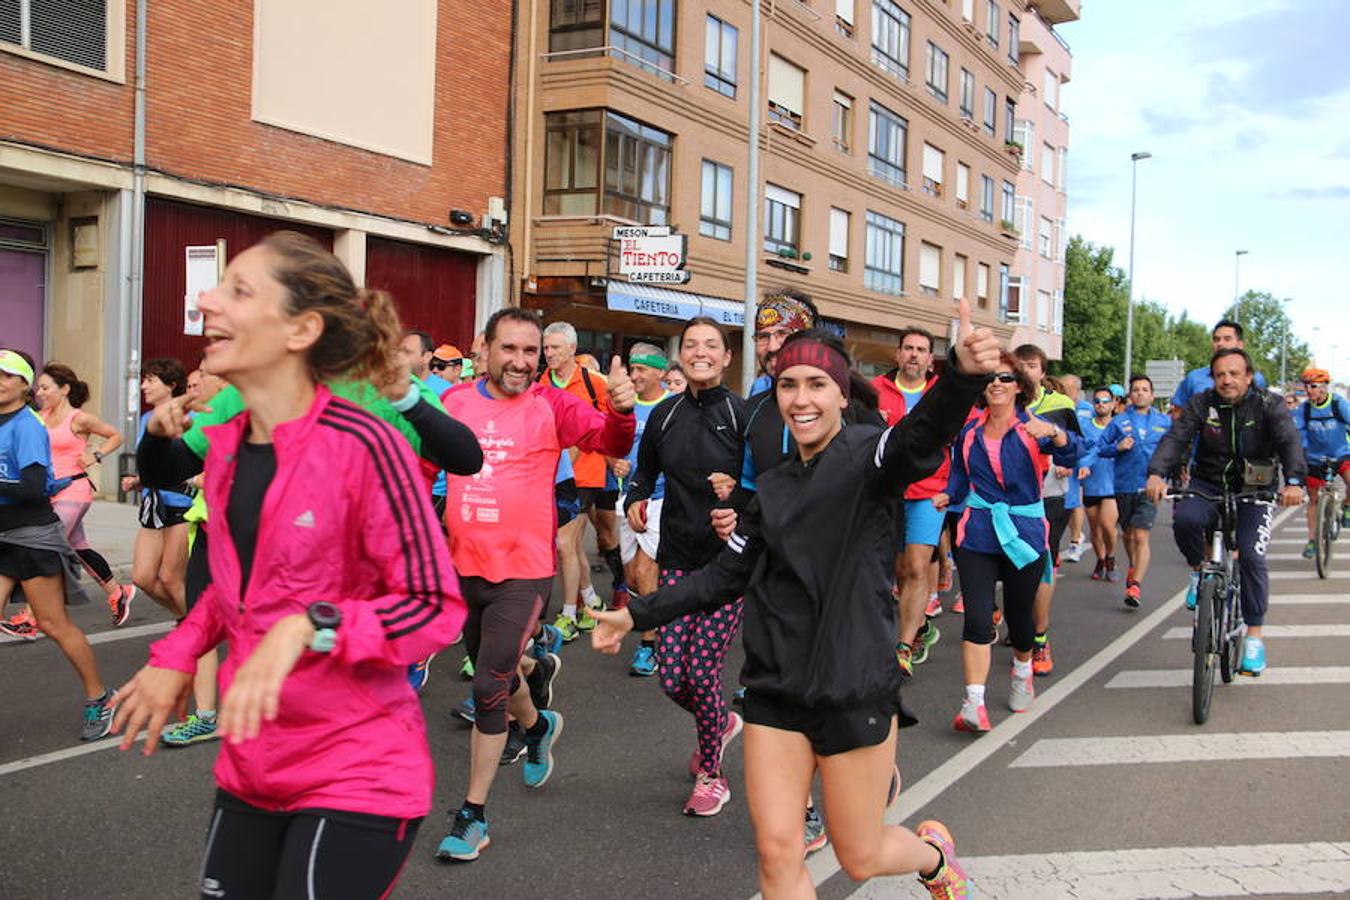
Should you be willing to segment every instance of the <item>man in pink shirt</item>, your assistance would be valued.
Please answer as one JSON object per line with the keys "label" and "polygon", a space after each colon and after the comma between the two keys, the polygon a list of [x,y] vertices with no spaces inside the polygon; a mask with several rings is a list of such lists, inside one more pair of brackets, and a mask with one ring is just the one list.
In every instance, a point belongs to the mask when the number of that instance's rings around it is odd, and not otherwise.
{"label": "man in pink shirt", "polygon": [[534,381],[542,347],[542,332],[535,314],[515,307],[495,312],[485,328],[487,377],[449,389],[442,397],[447,413],[473,430],[484,452],[484,465],[474,476],[447,476],[446,523],[455,564],[469,611],[465,626],[466,649],[476,665],[473,690],[475,713],[469,785],[463,805],[452,813],[450,831],[437,849],[437,858],[465,862],[476,859],[490,842],[484,808],[506,742],[508,712],[525,732],[527,751],[523,777],[527,786],[540,788],[553,772],[552,746],[563,725],[563,717],[552,709],[536,710],[518,663],[547,601],[555,569],[555,476],[562,448],[574,446],[613,457],[625,457],[633,442],[635,389],[617,356],[608,376],[609,412],[602,412],[570,393]]}

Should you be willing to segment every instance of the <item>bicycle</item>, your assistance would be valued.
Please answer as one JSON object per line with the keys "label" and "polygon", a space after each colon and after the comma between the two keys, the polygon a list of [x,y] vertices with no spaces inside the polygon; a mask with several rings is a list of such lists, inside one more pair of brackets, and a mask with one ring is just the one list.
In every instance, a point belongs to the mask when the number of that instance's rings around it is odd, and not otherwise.
{"label": "bicycle", "polygon": [[1334,543],[1338,538],[1341,527],[1345,489],[1338,473],[1339,463],[1333,460],[1324,460],[1320,477],[1325,481],[1319,491],[1314,521],[1314,554],[1316,570],[1319,578],[1326,579],[1329,575]]}
{"label": "bicycle", "polygon": [[1208,720],[1214,687],[1214,672],[1217,667],[1224,684],[1231,683],[1238,670],[1245,628],[1241,610],[1241,581],[1237,563],[1237,506],[1239,502],[1274,502],[1276,494],[1268,489],[1234,492],[1225,488],[1219,496],[1189,488],[1169,491],[1166,497],[1174,500],[1189,496],[1220,504],[1219,524],[1210,535],[1210,552],[1201,567],[1192,639],[1193,664],[1192,695],[1193,721],[1201,726]]}

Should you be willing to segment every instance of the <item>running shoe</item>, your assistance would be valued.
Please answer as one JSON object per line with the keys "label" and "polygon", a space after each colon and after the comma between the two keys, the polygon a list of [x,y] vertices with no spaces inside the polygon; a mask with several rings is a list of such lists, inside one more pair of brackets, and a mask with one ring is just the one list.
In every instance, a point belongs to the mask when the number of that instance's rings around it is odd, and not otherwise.
{"label": "running shoe", "polygon": [[1024,678],[1019,678],[1014,671],[1012,675],[1009,698],[1009,708],[1016,713],[1026,712],[1030,709],[1035,696],[1034,675],[1029,675]]}
{"label": "running shoe", "polygon": [[548,726],[544,735],[536,738],[526,733],[527,753],[524,765],[524,781],[526,786],[534,788],[542,787],[550,777],[554,768],[553,745],[563,729],[564,718],[555,711],[546,709],[539,712],[539,716],[547,722]]}
{"label": "running shoe", "polygon": [[461,808],[452,820],[449,834],[439,844],[436,853],[438,859],[447,861],[470,862],[477,859],[482,851],[491,845],[487,822],[478,820],[471,810]]}
{"label": "running shoe", "polygon": [[1252,677],[1260,677],[1267,668],[1265,647],[1262,638],[1246,637],[1244,645],[1243,654],[1239,670],[1239,674]]}
{"label": "running shoe", "polygon": [[597,622],[590,613],[590,608],[583,605],[578,608],[575,624],[577,631],[583,633],[590,633],[596,627]]}
{"label": "running shoe", "polygon": [[[717,770],[721,770],[723,760],[727,747],[742,731],[744,724],[743,716],[733,711],[729,711],[727,723],[723,731],[721,745],[717,761]],[[688,770],[690,777],[697,778],[701,769],[700,750],[696,747],[688,762]]]}
{"label": "running shoe", "polygon": [[473,724],[476,720],[476,710],[474,698],[470,697],[460,703],[454,710],[454,714],[468,722]]}
{"label": "running shoe", "polygon": [[941,615],[943,611],[939,594],[934,592],[930,597],[924,612],[925,616],[931,618]]}
{"label": "running shoe", "polygon": [[559,654],[564,642],[561,632],[551,624],[540,624],[540,634],[534,641],[530,651],[533,656],[538,659],[549,653]]}
{"label": "running shoe", "polygon": [[951,610],[955,614],[965,614],[964,604],[963,593],[958,591],[955,597]]}
{"label": "running shoe", "polygon": [[946,554],[945,564],[940,566],[937,587],[938,593],[944,593],[952,589],[953,583],[953,578],[954,566],[951,554]]}
{"label": "running shoe", "polygon": [[1141,588],[1140,584],[1137,580],[1131,579],[1127,581],[1124,602],[1126,606],[1132,609],[1138,609],[1141,605]]}
{"label": "running shoe", "polygon": [[1033,650],[1032,662],[1034,676],[1044,676],[1050,674],[1054,667],[1050,644],[1047,639],[1044,643],[1038,643]]}
{"label": "running shoe", "polygon": [[537,710],[547,709],[552,706],[554,680],[561,668],[561,658],[555,654],[549,653],[543,658],[537,660],[533,670],[527,675],[526,680],[532,702]]}
{"label": "running shoe", "polygon": [[1085,551],[1084,545],[1077,542],[1072,542],[1062,555],[1062,561],[1066,563],[1076,563],[1080,562]]}
{"label": "running shoe", "polygon": [[1106,559],[1105,581],[1113,583],[1119,579],[1116,571],[1116,561],[1114,556],[1108,556]]}
{"label": "running shoe", "polygon": [[113,627],[120,627],[126,622],[129,615],[132,601],[136,595],[138,589],[133,585],[119,585],[117,594],[109,595],[107,599],[111,615]]}
{"label": "running shoe", "polygon": [[1198,600],[1198,587],[1201,573],[1192,571],[1188,578],[1188,584],[1185,599],[1185,606],[1187,610],[1195,610]]}
{"label": "running shoe", "polygon": [[527,745],[524,732],[517,722],[513,721],[508,723],[507,740],[499,762],[500,767],[510,765],[520,760],[527,753]]}
{"label": "running shoe", "polygon": [[640,645],[636,650],[629,668],[629,675],[636,677],[646,677],[653,676],[660,670],[653,647]]}
{"label": "running shoe", "polygon": [[612,610],[621,610],[627,607],[631,598],[630,592],[627,586],[622,585],[613,589],[610,608]]}
{"label": "running shoe", "polygon": [[1104,562],[1099,557],[1090,576],[1090,580],[1099,581],[1105,580],[1106,570]]}
{"label": "running shoe", "polygon": [[915,831],[916,835],[939,851],[942,861],[938,870],[930,879],[919,874],[919,880],[934,900],[966,900],[971,896],[969,880],[956,855],[953,838],[947,828],[940,822],[929,820],[919,824]]}
{"label": "running shoe", "polygon": [[415,692],[420,693],[424,690],[426,684],[429,679],[430,665],[435,653],[426,658],[410,665],[407,674],[408,680]]}
{"label": "running shoe", "polygon": [[896,658],[902,677],[908,679],[912,677],[913,673],[913,651],[909,645],[902,643],[898,643],[896,647]]}
{"label": "running shoe", "polygon": [[462,660],[458,670],[458,677],[464,681],[472,681],[475,676],[475,666],[472,658],[466,655]]}
{"label": "running shoe", "polygon": [[922,638],[922,631],[910,646],[911,652],[911,663],[915,666],[922,664],[927,661],[928,655],[928,646]]}
{"label": "running shoe", "polygon": [[35,641],[43,635],[28,611],[26,611],[15,615],[8,619],[0,621],[0,631],[9,636],[30,642]]}
{"label": "running shoe", "polygon": [[976,704],[966,699],[953,721],[953,727],[956,731],[981,733],[990,731],[991,726],[986,707],[983,703]]}
{"label": "running shoe", "polygon": [[931,621],[925,621],[924,625],[920,629],[916,637],[927,648],[931,648],[939,641],[941,634],[937,626]]}
{"label": "running shoe", "polygon": [[169,747],[182,747],[219,738],[215,713],[206,718],[192,712],[186,720],[178,723],[162,734],[160,739],[162,744]]}
{"label": "running shoe", "polygon": [[727,779],[722,776],[713,776],[700,772],[692,792],[683,809],[685,816],[709,817],[718,814],[732,797]]}
{"label": "running shoe", "polygon": [[569,643],[573,641],[577,638],[579,633],[577,623],[573,618],[566,615],[567,614],[560,613],[555,620],[552,626],[559,634],[563,643]]}
{"label": "running shoe", "polygon": [[1302,559],[1314,559],[1317,550],[1316,541],[1310,539],[1306,544],[1302,552]]}
{"label": "running shoe", "polygon": [[94,741],[104,737],[110,732],[115,708],[109,704],[113,693],[107,688],[100,697],[93,700],[86,700],[84,706],[84,717],[81,740],[86,741]]}
{"label": "running shoe", "polygon": [[805,845],[805,854],[809,855],[823,848],[828,842],[828,837],[826,833],[823,820],[818,810],[813,804],[806,808],[804,833]]}

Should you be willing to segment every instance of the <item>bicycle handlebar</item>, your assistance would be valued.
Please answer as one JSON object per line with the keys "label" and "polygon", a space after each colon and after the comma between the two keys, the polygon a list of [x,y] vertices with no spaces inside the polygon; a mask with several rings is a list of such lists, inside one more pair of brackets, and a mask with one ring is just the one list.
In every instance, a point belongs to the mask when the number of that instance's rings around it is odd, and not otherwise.
{"label": "bicycle handlebar", "polygon": [[1247,500],[1258,502],[1274,502],[1278,496],[1275,490],[1267,488],[1237,492],[1226,492],[1216,495],[1189,488],[1181,489],[1169,489],[1163,498],[1174,500],[1190,496],[1213,502],[1222,502],[1225,496],[1229,496],[1238,501]]}

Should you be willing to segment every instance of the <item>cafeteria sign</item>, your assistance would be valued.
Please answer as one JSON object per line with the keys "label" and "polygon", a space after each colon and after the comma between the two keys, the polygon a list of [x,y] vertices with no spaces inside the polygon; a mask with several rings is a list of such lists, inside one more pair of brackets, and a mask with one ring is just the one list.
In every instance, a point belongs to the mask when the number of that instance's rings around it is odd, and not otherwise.
{"label": "cafeteria sign", "polygon": [[687,257],[687,235],[672,234],[670,227],[615,227],[612,238],[619,243],[619,274],[627,277],[628,282],[652,284],[685,284],[691,276],[684,269]]}

